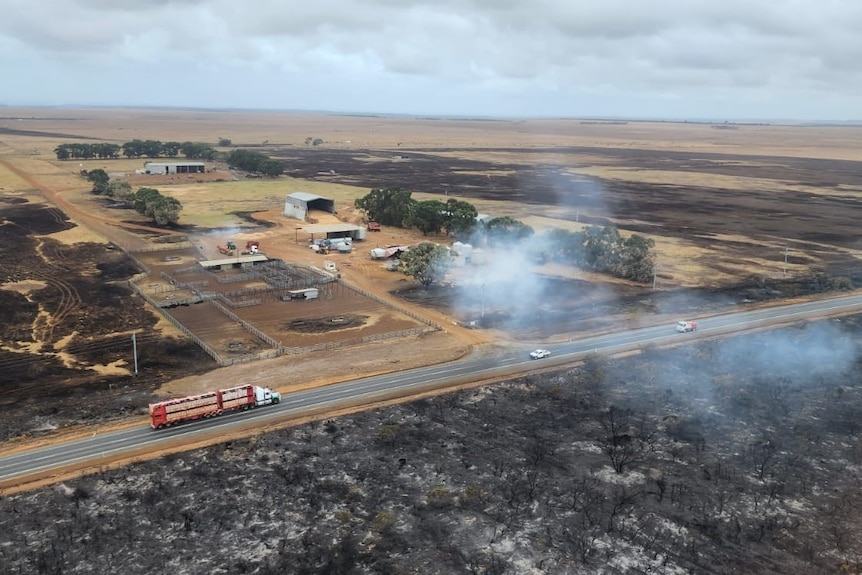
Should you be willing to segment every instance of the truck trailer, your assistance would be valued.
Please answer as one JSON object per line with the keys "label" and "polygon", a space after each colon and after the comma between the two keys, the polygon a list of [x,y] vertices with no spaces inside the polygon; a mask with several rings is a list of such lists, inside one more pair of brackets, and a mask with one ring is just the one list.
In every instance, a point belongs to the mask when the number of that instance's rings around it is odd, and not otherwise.
{"label": "truck trailer", "polygon": [[152,429],[158,429],[197,419],[213,417],[228,412],[245,410],[261,406],[280,403],[281,394],[268,388],[249,385],[244,385],[181,398],[172,399],[150,404],[149,409]]}

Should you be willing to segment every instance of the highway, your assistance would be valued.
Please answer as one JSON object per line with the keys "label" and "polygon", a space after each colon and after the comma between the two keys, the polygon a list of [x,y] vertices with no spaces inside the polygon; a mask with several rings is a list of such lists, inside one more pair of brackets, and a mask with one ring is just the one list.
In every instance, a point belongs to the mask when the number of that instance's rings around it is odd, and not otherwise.
{"label": "highway", "polygon": [[608,354],[646,347],[693,342],[705,337],[729,335],[744,331],[830,316],[862,312],[862,294],[846,297],[737,312],[696,319],[699,325],[696,333],[676,333],[674,324],[645,327],[630,327],[624,331],[544,346],[553,353],[548,359],[529,360],[529,349],[514,349],[494,355],[468,357],[462,361],[344,382],[324,387],[284,395],[280,404],[155,431],[148,424],[117,431],[106,432],[5,455],[0,451],[0,484],[12,485],[36,474],[55,474],[65,469],[99,467],[110,461],[182,443],[193,443],[251,426],[263,428],[267,425],[314,412],[352,405],[369,404],[386,399],[407,396],[419,391],[507,376],[521,375],[536,369],[567,365],[591,353]]}

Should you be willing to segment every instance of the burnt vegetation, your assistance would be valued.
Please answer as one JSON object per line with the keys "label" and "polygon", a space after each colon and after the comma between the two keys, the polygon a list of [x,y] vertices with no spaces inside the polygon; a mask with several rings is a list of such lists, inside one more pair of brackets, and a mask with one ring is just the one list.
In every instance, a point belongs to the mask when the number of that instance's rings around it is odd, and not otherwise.
{"label": "burnt vegetation", "polygon": [[653,350],[625,359],[588,358],[581,368],[526,378],[245,439],[79,479],[66,484],[0,500],[0,561],[15,573],[150,572],[180,569],[187,573],[512,573],[831,573],[856,570],[862,536],[860,488],[862,383],[857,347],[862,319],[853,317],[667,350]]}
{"label": "burnt vegetation", "polygon": [[[151,391],[164,381],[186,374],[213,368],[214,364],[197,346],[185,339],[165,338],[154,329],[157,319],[145,302],[134,296],[126,281],[141,270],[121,251],[105,244],[90,243],[62,244],[48,235],[75,227],[61,211],[25,202],[5,201],[0,204],[0,283],[8,286],[23,282],[19,289],[0,289],[0,319],[3,323],[0,351],[0,440],[85,422],[92,423],[144,412]],[[140,371],[136,377],[130,377],[133,359],[131,336],[136,333]],[[114,363],[126,369],[103,374],[89,366],[106,366]]]}

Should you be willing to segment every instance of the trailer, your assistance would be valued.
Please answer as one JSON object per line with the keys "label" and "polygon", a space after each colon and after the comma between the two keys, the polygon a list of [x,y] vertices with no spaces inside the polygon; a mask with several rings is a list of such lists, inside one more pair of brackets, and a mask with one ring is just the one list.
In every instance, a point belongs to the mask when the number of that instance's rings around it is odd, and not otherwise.
{"label": "trailer", "polygon": [[167,400],[150,404],[149,409],[152,429],[158,429],[193,420],[218,416],[224,413],[246,410],[262,406],[279,403],[281,399],[281,394],[268,388],[249,385],[244,385],[226,389],[207,392],[201,394]]}

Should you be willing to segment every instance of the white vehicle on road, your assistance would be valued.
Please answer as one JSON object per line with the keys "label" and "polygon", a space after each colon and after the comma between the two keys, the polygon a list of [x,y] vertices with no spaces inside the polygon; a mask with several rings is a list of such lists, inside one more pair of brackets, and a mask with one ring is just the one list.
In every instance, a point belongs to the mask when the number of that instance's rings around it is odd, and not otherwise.
{"label": "white vehicle on road", "polygon": [[676,331],[681,333],[692,332],[696,331],[698,327],[697,322],[693,321],[679,321],[676,325]]}
{"label": "white vehicle on road", "polygon": [[530,353],[530,357],[533,359],[541,359],[549,356],[552,353],[548,350],[544,349],[537,349]]}

